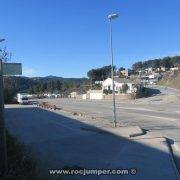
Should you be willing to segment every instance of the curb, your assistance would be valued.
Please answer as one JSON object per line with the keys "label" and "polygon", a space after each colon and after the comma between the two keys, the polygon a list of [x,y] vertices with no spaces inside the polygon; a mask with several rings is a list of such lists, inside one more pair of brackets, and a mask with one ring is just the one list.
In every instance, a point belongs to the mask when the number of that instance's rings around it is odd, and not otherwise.
{"label": "curb", "polygon": [[104,127],[100,128],[102,131],[112,134],[123,137],[127,137],[129,138],[143,135],[145,134],[142,129],[138,126],[121,126],[123,127],[110,128]]}
{"label": "curb", "polygon": [[170,156],[174,169],[178,180],[180,180],[180,173],[175,162],[174,153],[173,152],[173,148],[170,143],[169,143],[167,138],[163,138],[165,139],[164,143],[166,143],[170,152]]}

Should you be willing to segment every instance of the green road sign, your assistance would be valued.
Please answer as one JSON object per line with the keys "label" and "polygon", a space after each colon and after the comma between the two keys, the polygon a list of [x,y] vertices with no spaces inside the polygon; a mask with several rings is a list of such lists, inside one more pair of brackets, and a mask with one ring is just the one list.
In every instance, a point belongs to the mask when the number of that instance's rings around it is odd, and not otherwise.
{"label": "green road sign", "polygon": [[3,75],[22,75],[22,64],[20,63],[4,63],[2,64],[3,68]]}

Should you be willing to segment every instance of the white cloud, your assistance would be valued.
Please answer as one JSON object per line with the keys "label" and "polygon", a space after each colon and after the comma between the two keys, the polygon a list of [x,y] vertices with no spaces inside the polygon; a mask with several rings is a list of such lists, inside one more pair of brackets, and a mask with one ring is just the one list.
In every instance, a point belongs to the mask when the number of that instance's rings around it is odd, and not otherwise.
{"label": "white cloud", "polygon": [[24,66],[23,70],[22,74],[23,72],[23,76],[33,77],[37,75],[37,70],[33,68],[25,67]]}

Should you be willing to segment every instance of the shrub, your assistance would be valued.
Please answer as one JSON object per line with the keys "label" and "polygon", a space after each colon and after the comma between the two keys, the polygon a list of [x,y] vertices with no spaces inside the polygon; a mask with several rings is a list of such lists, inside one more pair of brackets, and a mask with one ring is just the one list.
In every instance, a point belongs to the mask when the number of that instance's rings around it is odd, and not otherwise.
{"label": "shrub", "polygon": [[108,95],[108,91],[109,90],[105,89],[103,90],[103,94],[104,94]]}
{"label": "shrub", "polygon": [[123,84],[122,87],[122,93],[127,93],[127,91],[129,88],[127,84]]}
{"label": "shrub", "polygon": [[[36,163],[32,156],[27,150],[23,144],[22,144],[14,137],[7,131],[6,133],[7,137],[7,146],[8,164],[8,169],[5,177],[2,177],[2,179],[7,180],[16,180],[14,179],[23,180],[32,180],[36,179],[36,180],[40,179],[39,175],[38,175]],[[1,176],[0,178],[1,180]]]}
{"label": "shrub", "polygon": [[5,89],[4,92],[4,99],[5,103],[12,103],[10,102],[14,101],[14,93],[11,91],[7,89]]}

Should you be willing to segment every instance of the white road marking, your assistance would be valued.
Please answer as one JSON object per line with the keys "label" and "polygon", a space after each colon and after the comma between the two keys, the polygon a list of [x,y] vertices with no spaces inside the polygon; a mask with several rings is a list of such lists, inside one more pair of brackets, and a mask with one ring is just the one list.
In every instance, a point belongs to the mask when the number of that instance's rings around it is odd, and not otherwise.
{"label": "white road marking", "polygon": [[[163,113],[164,111],[164,113],[168,111],[160,110],[156,110],[144,108],[139,108],[127,107],[123,107],[117,106],[116,108],[128,110],[133,110],[146,111],[155,112],[159,112]],[[174,113],[180,113],[180,111],[174,111]],[[172,110],[171,113],[173,112]]]}
{"label": "white road marking", "polygon": [[153,111],[158,112],[160,111],[150,109],[142,108],[134,108],[126,107],[122,107],[121,108],[120,106],[116,108],[125,109],[129,110],[127,109],[134,110],[147,111]]}
{"label": "white road marking", "polygon": [[[162,120],[175,121],[177,122],[178,120],[180,123],[180,119],[170,118],[165,117],[161,116],[145,115],[146,114],[139,114],[137,115],[142,116],[153,118],[161,119]],[[133,114],[137,114],[137,113],[128,112],[128,113]]]}

